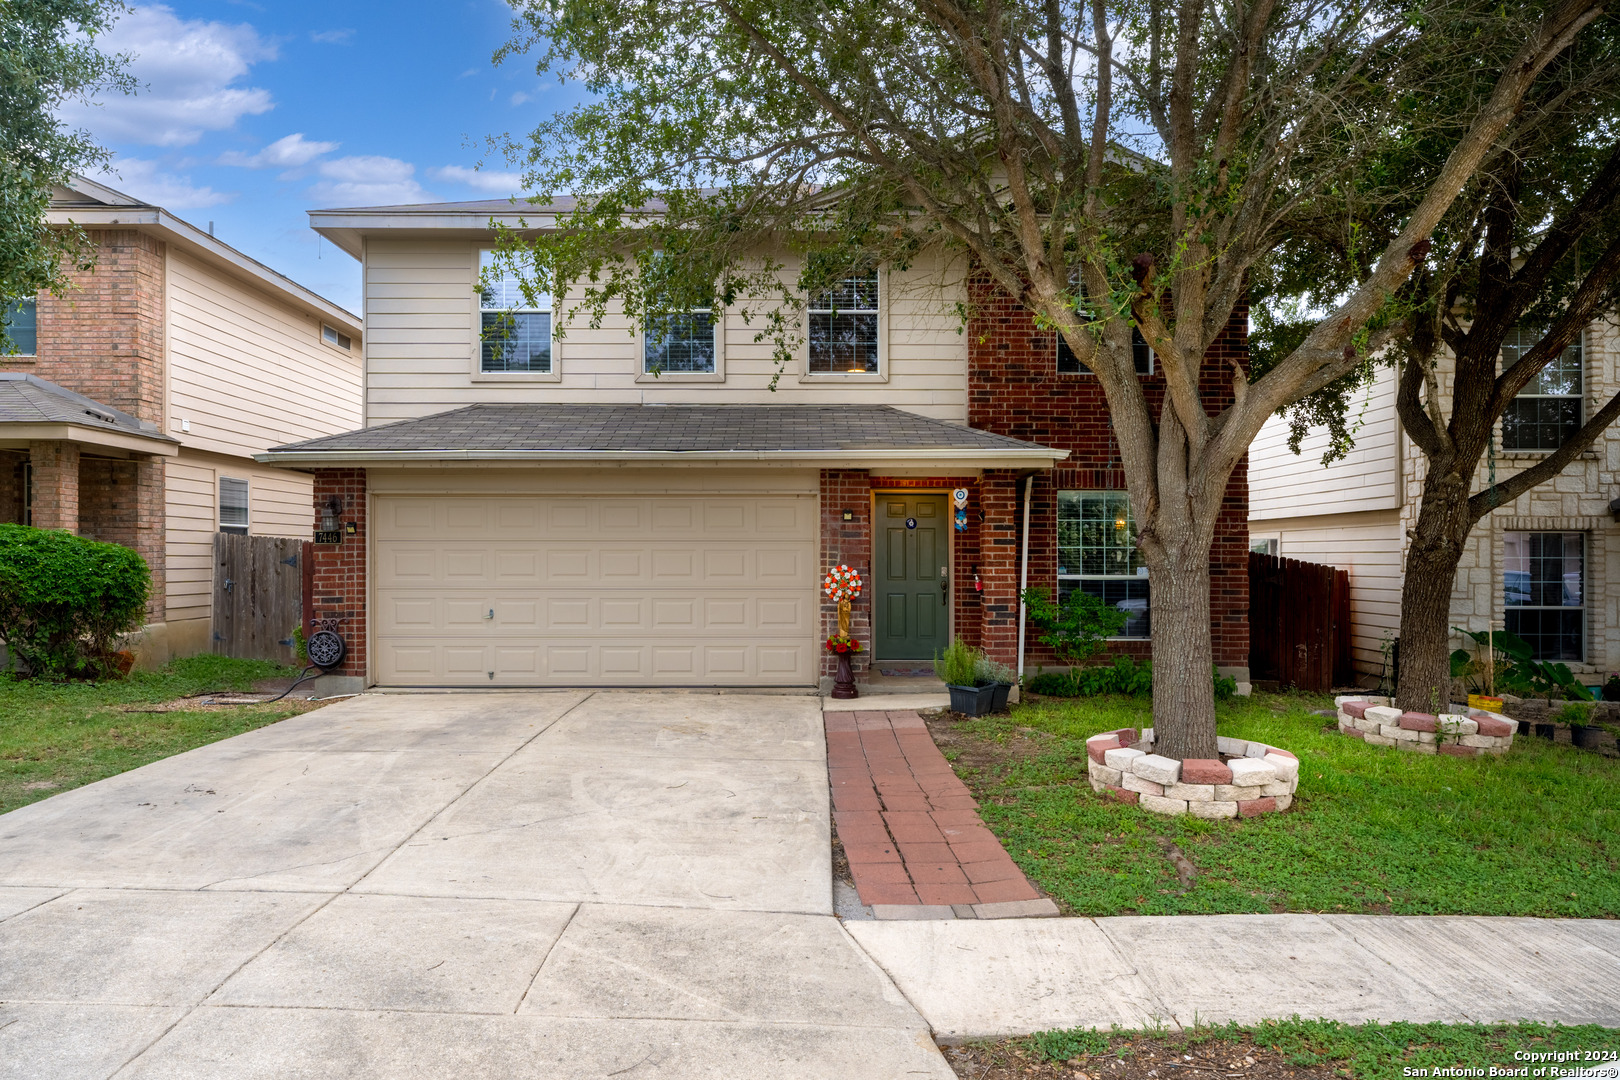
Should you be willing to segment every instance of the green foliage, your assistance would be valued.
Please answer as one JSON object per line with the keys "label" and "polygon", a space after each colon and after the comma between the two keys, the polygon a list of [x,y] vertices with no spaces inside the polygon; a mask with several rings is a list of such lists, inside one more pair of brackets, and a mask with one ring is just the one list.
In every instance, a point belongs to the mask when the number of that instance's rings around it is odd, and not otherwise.
{"label": "green foliage", "polygon": [[1027,588],[1021,595],[1030,620],[1044,631],[1037,639],[1051,648],[1061,662],[1072,664],[1082,663],[1096,653],[1106,639],[1120,633],[1128,619],[1125,613],[1084,591],[1075,588],[1061,603],[1053,603],[1043,588]]}
{"label": "green foliage", "polygon": [[[1453,627],[1455,631],[1472,639],[1483,651],[1491,642],[1498,657],[1495,675],[1495,688],[1498,693],[1508,693],[1523,697],[1562,698],[1577,701],[1591,701],[1591,693],[1565,663],[1534,660],[1532,647],[1520,637],[1505,631],[1471,631]],[[1471,692],[1480,693],[1486,690],[1486,665],[1483,656],[1470,656],[1465,649],[1451,653],[1451,669],[1454,677],[1468,677]]]}
{"label": "green foliage", "polygon": [[1221,702],[1229,700],[1236,695],[1237,687],[1237,680],[1232,677],[1221,675],[1217,666],[1212,671],[1215,700]]}
{"label": "green foliage", "polygon": [[87,100],[101,90],[133,91],[133,82],[124,71],[125,58],[105,55],[95,48],[95,40],[126,7],[120,0],[0,0],[0,155],[0,301],[31,296],[44,289],[60,293],[67,285],[66,266],[90,267],[92,246],[79,228],[49,228],[45,223],[52,187],[108,161],[108,155],[85,130],[69,130],[58,117],[62,104]]}
{"label": "green foliage", "polygon": [[[1523,1061],[1514,1055],[1526,1051],[1572,1053],[1567,1068],[1605,1064],[1620,1052],[1620,1031],[1595,1025],[1374,1022],[1360,1025],[1322,1019],[1306,1020],[1296,1015],[1288,1019],[1266,1020],[1254,1025],[1236,1024],[1199,1025],[1172,1037],[1162,1029],[1097,1031],[1086,1028],[1043,1032],[1013,1042],[1027,1046],[1037,1059],[1052,1062],[1102,1055],[1128,1061],[1141,1050],[1176,1047],[1214,1049],[1209,1044],[1228,1044],[1226,1055],[1240,1059],[1250,1046],[1279,1053],[1297,1070],[1322,1070],[1363,1080],[1400,1080],[1412,1076],[1433,1075],[1436,1068],[1477,1071],[1485,1076],[1493,1065],[1503,1070],[1523,1068]],[[1595,1058],[1585,1059],[1585,1052],[1596,1052]]]}
{"label": "green foliage", "polygon": [[979,686],[998,685],[1014,685],[1018,681],[1016,671],[1010,666],[991,659],[981,654],[975,662],[974,673],[975,684]]}
{"label": "green foliage", "polygon": [[977,681],[980,662],[985,658],[982,651],[965,643],[961,638],[957,637],[940,653],[935,656],[935,672],[947,685],[966,686],[982,685]]}
{"label": "green foliage", "polygon": [[[1116,657],[1112,664],[1074,668],[1066,672],[1042,672],[1029,680],[1029,689],[1034,693],[1055,697],[1085,697],[1108,694],[1142,696],[1152,694],[1152,662],[1123,657]],[[1225,701],[1236,695],[1237,683],[1235,679],[1220,674],[1218,668],[1211,668],[1216,701]]]}
{"label": "green foliage", "polygon": [[54,678],[106,674],[117,639],[143,625],[151,575],[143,558],[130,548],[81,538],[65,532],[0,523],[0,636],[24,674]]}
{"label": "green foliage", "polygon": [[1586,726],[1590,724],[1595,708],[1595,703],[1589,702],[1584,703],[1571,701],[1560,708],[1555,719],[1560,722],[1576,726]]}
{"label": "green foliage", "polygon": [[[988,824],[1030,878],[1076,915],[1258,913],[1278,911],[1612,918],[1620,915],[1620,879],[1610,869],[1615,836],[1620,830],[1620,761],[1545,740],[1520,738],[1509,755],[1472,758],[1397,753],[1345,737],[1313,711],[1332,706],[1328,696],[1292,693],[1235,698],[1216,707],[1220,734],[1285,747],[1301,759],[1300,788],[1290,811],[1238,822],[1163,817],[1111,802],[1088,787],[1085,738],[1103,731],[1152,726],[1150,703],[1143,698],[1113,697],[1029,701],[1005,716],[962,721],[955,729],[963,760],[983,763],[958,769]],[[1162,838],[1174,841],[1199,871],[1192,889],[1184,891],[1159,845]]]}
{"label": "green foliage", "polygon": [[296,659],[301,663],[308,664],[307,639],[302,624],[293,626],[290,637],[294,645]]}

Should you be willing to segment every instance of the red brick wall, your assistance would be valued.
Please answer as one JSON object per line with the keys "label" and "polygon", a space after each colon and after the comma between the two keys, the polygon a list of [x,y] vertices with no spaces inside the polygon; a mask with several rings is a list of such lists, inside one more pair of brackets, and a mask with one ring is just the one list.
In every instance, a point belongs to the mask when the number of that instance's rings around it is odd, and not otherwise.
{"label": "red brick wall", "polygon": [[90,233],[97,243],[97,262],[93,271],[72,273],[73,287],[60,298],[42,293],[38,299],[37,358],[5,357],[4,366],[11,370],[24,370],[141,418],[163,426],[164,288],[164,243],[132,230],[103,230]]}
{"label": "red brick wall", "polygon": [[347,650],[343,665],[334,674],[365,677],[367,670],[367,486],[365,469],[316,469],[312,494],[316,523],[319,528],[326,505],[334,495],[343,500],[340,523],[357,522],[357,533],[344,536],[341,545],[314,544],[312,550],[313,609],[315,620],[341,619],[336,629],[346,642]]}
{"label": "red brick wall", "polygon": [[[844,564],[858,570],[867,586],[860,597],[851,602],[851,633],[868,651],[871,646],[871,576],[872,554],[871,488],[867,472],[860,470],[822,470],[820,476],[821,538],[821,573],[834,565]],[[822,641],[838,631],[837,606],[822,593],[820,597]],[[823,676],[832,677],[837,671],[836,657],[823,649],[820,669]],[[852,667],[858,674],[868,668],[869,651],[852,657]],[[853,512],[853,521],[841,520],[844,509]],[[820,573],[816,585],[820,589]]]}
{"label": "red brick wall", "polygon": [[27,454],[0,450],[0,522],[19,524],[23,523],[24,501],[24,467],[28,460]]}
{"label": "red brick wall", "polygon": [[[1030,585],[1056,590],[1056,491],[1077,489],[1125,491],[1125,484],[1104,395],[1094,375],[1057,372],[1055,332],[1039,330],[1029,311],[981,278],[973,286],[974,309],[969,326],[969,424],[973,427],[1071,451],[1069,459],[1036,479],[1032,506]],[[1231,475],[1211,555],[1212,628],[1216,664],[1241,667],[1248,664],[1247,479],[1245,459]],[[994,585],[987,580],[984,598],[985,646],[995,657],[1011,664],[1016,654],[1017,531],[1021,487],[1012,474],[986,472],[984,501],[989,525],[981,559],[994,570]],[[1205,399],[1216,409],[1231,401],[1231,360],[1247,365],[1247,307],[1240,305],[1206,357],[1200,380]],[[1164,380],[1156,373],[1143,379],[1150,408],[1157,413],[1164,396]],[[1030,631],[1025,661],[1031,667],[1056,660]],[[1150,656],[1150,643],[1116,642],[1111,653]]]}

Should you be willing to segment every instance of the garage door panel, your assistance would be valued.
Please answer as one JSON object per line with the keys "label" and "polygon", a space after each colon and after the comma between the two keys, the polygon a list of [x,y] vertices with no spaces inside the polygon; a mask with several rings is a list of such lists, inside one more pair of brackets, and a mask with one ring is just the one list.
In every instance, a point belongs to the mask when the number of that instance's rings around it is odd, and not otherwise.
{"label": "garage door panel", "polygon": [[429,685],[536,685],[809,684],[819,669],[816,541],[819,514],[814,497],[378,497],[375,544],[376,676],[385,683]]}

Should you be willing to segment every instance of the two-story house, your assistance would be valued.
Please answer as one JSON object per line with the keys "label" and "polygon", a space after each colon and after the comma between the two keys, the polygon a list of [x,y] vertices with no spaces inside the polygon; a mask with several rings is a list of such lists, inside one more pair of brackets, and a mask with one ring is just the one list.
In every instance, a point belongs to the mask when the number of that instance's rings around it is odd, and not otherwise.
{"label": "two-story house", "polygon": [[[496,218],[514,227],[551,228],[549,216],[503,200],[313,211],[312,227],[364,265],[365,427],[274,449],[259,460],[313,473],[322,541],[316,545],[316,617],[335,620],[350,649],[341,676],[358,685],[715,685],[808,687],[830,680],[834,664],[823,648],[838,615],[820,588],[826,568],[846,563],[866,579],[852,616],[864,666],[915,672],[956,634],[1007,664],[1052,662],[1019,623],[1019,585],[1093,591],[1130,615],[1118,651],[1146,655],[1151,625],[1151,583],[1136,556],[1129,504],[1097,382],[1026,312],[939,255],[900,269],[876,267],[806,300],[804,346],[776,384],[772,348],[734,311],[696,311],[650,333],[622,318],[558,329],[566,297],[526,304],[513,281],[482,282]],[[1245,485],[1238,472],[1216,560],[1216,652],[1223,667],[1247,680]],[[1209,357],[1209,386],[1246,350],[1241,317]],[[1144,348],[1140,372],[1154,399],[1164,390]]]}
{"label": "two-story house", "polygon": [[354,315],[164,210],[83,178],[55,192],[48,219],[55,225],[78,224],[95,243],[95,268],[74,274],[68,291],[14,302],[3,312],[8,343],[0,367],[0,518],[132,546],[153,570],[147,625],[133,646],[141,664],[210,650],[214,533],[223,532],[308,537],[312,522],[311,477],[265,466],[253,456],[281,442],[347,430],[360,422],[362,326]]}
{"label": "two-story house", "polygon": [[[1425,458],[1402,432],[1395,409],[1396,372],[1386,369],[1355,404],[1356,447],[1346,459],[1322,467],[1323,436],[1308,437],[1297,456],[1287,448],[1288,423],[1274,417],[1262,431],[1251,449],[1249,527],[1256,550],[1345,569],[1350,573],[1355,665],[1364,682],[1388,676],[1389,644],[1398,634],[1408,532],[1416,523]],[[1612,429],[1559,476],[1485,516],[1476,526],[1461,560],[1452,596],[1452,625],[1470,630],[1506,629],[1530,642],[1538,658],[1565,662],[1591,684],[1620,666],[1620,532],[1610,505],[1620,491],[1620,433]],[[1620,328],[1601,320],[1527,386],[1495,431],[1494,451],[1481,465],[1472,490],[1512,475],[1557,447],[1620,388],[1615,367]],[[1508,364],[1538,337],[1514,332],[1503,351]],[[1451,367],[1444,357],[1437,372],[1442,396],[1449,392]]]}

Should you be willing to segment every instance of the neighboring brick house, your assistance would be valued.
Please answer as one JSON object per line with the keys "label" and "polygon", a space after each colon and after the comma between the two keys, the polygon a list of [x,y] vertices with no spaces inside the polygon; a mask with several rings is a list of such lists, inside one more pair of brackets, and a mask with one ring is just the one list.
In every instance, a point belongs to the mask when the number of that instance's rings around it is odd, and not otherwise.
{"label": "neighboring brick house", "polygon": [[60,297],[45,294],[5,306],[6,347],[0,357],[0,518],[125,544],[140,552],[154,572],[147,627],[133,643],[142,664],[210,650],[214,534],[221,531],[307,537],[312,522],[310,477],[262,466],[251,456],[279,442],[344,430],[360,422],[361,325],[353,315],[165,211],[86,179],[55,191],[49,221],[82,226],[95,244],[95,268],[71,274],[71,287]]}
{"label": "neighboring brick house", "polygon": [[[1462,553],[1453,590],[1450,624],[1467,630],[1506,629],[1527,639],[1541,659],[1565,662],[1586,682],[1595,684],[1620,666],[1620,451],[1620,430],[1610,429],[1554,479],[1492,512],[1476,525]],[[1271,419],[1256,440],[1251,457],[1250,531],[1257,550],[1346,569],[1350,576],[1356,670],[1368,686],[1389,676],[1390,646],[1398,633],[1408,531],[1415,526],[1427,459],[1402,433],[1396,411],[1396,373],[1386,369],[1354,404],[1356,445],[1348,457],[1327,468],[1320,464],[1325,436],[1307,437],[1298,456],[1287,449],[1288,423]],[[1543,458],[1620,389],[1620,326],[1599,320],[1527,387],[1497,426],[1491,451],[1481,463],[1472,488],[1476,493]],[[1511,362],[1541,335],[1514,330],[1504,347],[1504,362]],[[1439,384],[1448,411],[1453,365],[1448,354],[1436,365]],[[1453,648],[1473,647],[1461,634],[1453,634]]]}
{"label": "neighboring brick house", "polygon": [[[842,562],[861,571],[868,587],[853,609],[852,631],[867,647],[856,668],[917,671],[956,635],[1017,666],[1023,503],[1030,490],[1029,583],[1049,590],[1090,589],[1131,616],[1113,651],[1147,656],[1151,605],[1101,393],[1092,376],[1068,370],[1055,338],[1012,302],[966,280],[939,257],[847,278],[830,297],[810,297],[808,341],[785,371],[737,314],[701,312],[655,336],[616,316],[557,334],[551,297],[525,308],[510,281],[479,290],[494,217],[519,225],[512,205],[499,201],[313,211],[312,227],[363,262],[367,320],[365,430],[276,448],[259,460],[315,473],[315,501],[340,543],[316,544],[316,617],[337,618],[351,649],[342,674],[358,685],[827,685],[836,666],[821,646],[838,616],[820,592],[821,573]],[[1214,563],[1216,659],[1224,669],[1247,682],[1246,488],[1242,469],[1234,476]],[[1230,360],[1246,361],[1243,311],[1206,361],[1206,390],[1221,394]],[[1028,666],[1052,662],[1030,627],[1024,655]],[[1149,361],[1143,376],[1155,404],[1163,388]],[[545,228],[547,215],[524,214],[526,228]]]}

